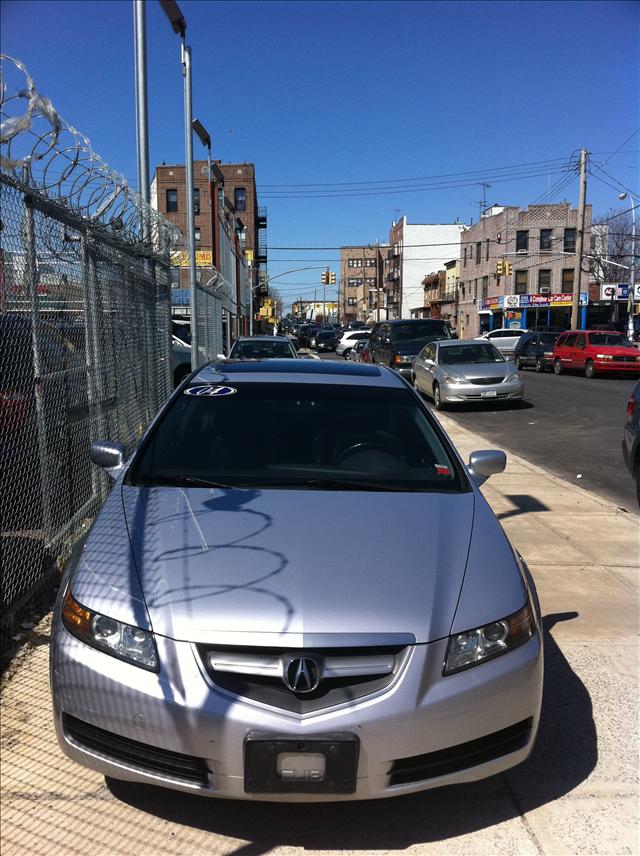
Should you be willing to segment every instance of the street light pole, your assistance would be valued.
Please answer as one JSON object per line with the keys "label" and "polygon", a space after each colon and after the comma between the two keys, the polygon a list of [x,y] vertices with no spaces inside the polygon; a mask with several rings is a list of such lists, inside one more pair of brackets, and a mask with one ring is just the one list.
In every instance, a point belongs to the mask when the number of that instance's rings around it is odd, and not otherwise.
{"label": "street light pole", "polygon": [[[146,15],[145,0],[134,0],[134,34],[135,56],[136,110],[137,171],[138,191],[147,205],[150,200],[149,173],[148,116],[147,77],[146,26]],[[145,240],[149,236],[145,234]]]}
{"label": "street light pole", "polygon": [[186,21],[177,3],[172,0],[160,0],[160,4],[176,34],[180,35],[181,45],[181,59],[184,88],[184,131],[185,153],[185,173],[187,208],[187,229],[189,265],[190,315],[191,321],[191,367],[193,371],[199,366],[198,340],[197,293],[193,175],[192,102],[192,71],[191,50],[186,44]]}

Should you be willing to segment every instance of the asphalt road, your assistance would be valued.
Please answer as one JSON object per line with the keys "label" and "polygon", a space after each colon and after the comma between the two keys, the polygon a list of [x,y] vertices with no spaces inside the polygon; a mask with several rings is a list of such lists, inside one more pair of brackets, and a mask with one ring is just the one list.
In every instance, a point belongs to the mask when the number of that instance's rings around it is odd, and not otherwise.
{"label": "asphalt road", "polygon": [[[622,458],[621,443],[627,401],[637,379],[599,377],[589,380],[579,375],[564,374],[558,377],[551,373],[537,374],[530,369],[523,372],[525,381],[525,403],[518,407],[495,404],[460,406],[445,411],[464,428],[476,431],[497,445],[513,452],[567,480],[612,501],[630,511],[637,511],[635,487]],[[343,359],[331,354],[321,358]]]}

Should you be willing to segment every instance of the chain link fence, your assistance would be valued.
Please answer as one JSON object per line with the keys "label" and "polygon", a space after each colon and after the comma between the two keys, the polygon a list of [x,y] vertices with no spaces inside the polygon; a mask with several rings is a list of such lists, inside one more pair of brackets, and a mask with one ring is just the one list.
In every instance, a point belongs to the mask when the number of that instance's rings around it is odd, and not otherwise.
{"label": "chain link fence", "polygon": [[[90,443],[97,439],[118,440],[130,451],[172,388],[169,251],[178,238],[179,232],[146,204],[89,147],[88,141],[60,119],[49,102],[39,95],[22,64],[3,58],[2,69],[24,74],[27,85],[8,98],[5,77],[2,92],[2,169],[0,176],[0,499],[2,586],[0,597],[0,634],[4,642],[20,609],[40,589],[91,522],[110,488],[106,476],[89,462]],[[19,116],[11,108],[25,101],[27,106]]]}

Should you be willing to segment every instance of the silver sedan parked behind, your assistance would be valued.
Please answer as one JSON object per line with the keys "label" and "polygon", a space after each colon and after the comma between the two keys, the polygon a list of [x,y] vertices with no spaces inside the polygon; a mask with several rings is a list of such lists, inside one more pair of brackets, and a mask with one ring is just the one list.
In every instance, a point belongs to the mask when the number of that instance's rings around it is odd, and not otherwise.
{"label": "silver sedan parked behind", "polygon": [[[67,569],[54,612],[51,653],[51,677],[56,731],[62,751],[74,760],[107,776],[216,797],[296,801],[364,799],[390,796],[493,776],[523,761],[532,749],[539,721],[543,675],[540,615],[532,580],[477,486],[506,465],[502,451],[475,451],[466,467],[422,400],[397,373],[380,366],[301,360],[267,360],[203,366],[174,393],[127,462],[118,443],[93,443],[92,460],[109,471],[116,482],[82,548]],[[327,537],[342,547],[327,562]]]}
{"label": "silver sedan parked behind", "polygon": [[524,384],[514,364],[507,361],[493,345],[476,340],[463,341],[457,340],[444,340],[427,344],[414,359],[412,364],[414,385],[417,390],[432,397],[437,409],[443,409],[447,404],[491,400],[521,400],[524,393]]}
{"label": "silver sedan parked behind", "polygon": [[298,354],[294,346],[288,336],[244,336],[237,338],[232,347],[229,356],[229,360],[250,359],[297,358]]}

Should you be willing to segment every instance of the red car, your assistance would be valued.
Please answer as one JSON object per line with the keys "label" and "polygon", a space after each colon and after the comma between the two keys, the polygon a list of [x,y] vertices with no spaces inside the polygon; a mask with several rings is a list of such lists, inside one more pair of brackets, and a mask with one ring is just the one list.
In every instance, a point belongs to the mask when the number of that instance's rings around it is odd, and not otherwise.
{"label": "red car", "polygon": [[640,353],[622,333],[596,330],[568,331],[560,335],[554,346],[552,360],[555,374],[560,375],[563,371],[574,370],[583,371],[587,378],[593,378],[596,374],[608,372],[640,373]]}

